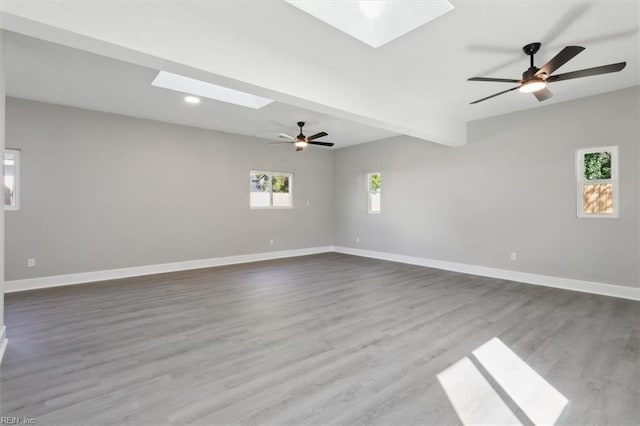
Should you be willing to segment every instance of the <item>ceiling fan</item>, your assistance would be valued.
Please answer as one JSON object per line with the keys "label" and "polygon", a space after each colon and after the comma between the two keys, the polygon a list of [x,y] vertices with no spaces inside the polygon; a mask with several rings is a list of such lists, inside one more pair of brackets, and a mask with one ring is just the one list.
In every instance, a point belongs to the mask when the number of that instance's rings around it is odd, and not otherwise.
{"label": "ceiling fan", "polygon": [[278,133],[280,138],[289,139],[289,141],[283,142],[275,142],[269,144],[273,144],[290,143],[295,144],[296,151],[301,151],[309,145],[327,146],[328,147],[334,146],[334,143],[326,142],[321,142],[315,141],[316,139],[327,136],[329,134],[325,132],[320,132],[308,137],[307,137],[302,133],[302,129],[306,122],[298,122],[297,124],[299,128],[299,133],[297,137],[294,137],[284,133]]}
{"label": "ceiling fan", "polygon": [[546,86],[549,83],[621,71],[626,66],[626,62],[622,62],[575,71],[569,72],[562,74],[552,75],[556,70],[582,52],[586,48],[578,46],[568,46],[563,49],[553,58],[541,68],[534,67],[534,56],[540,48],[541,43],[536,42],[525,45],[523,48],[524,53],[530,57],[530,66],[522,75],[522,79],[511,79],[480,77],[469,78],[468,81],[478,81],[512,83],[519,83],[519,85],[504,91],[482,98],[470,103],[475,104],[512,91],[518,89],[523,93],[532,93],[539,101],[543,101],[552,97],[553,95]]}

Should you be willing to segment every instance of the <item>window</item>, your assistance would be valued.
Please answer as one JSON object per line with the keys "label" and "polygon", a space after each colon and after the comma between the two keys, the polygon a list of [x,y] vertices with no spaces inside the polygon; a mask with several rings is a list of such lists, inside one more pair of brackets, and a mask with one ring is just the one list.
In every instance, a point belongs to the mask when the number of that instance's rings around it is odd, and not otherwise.
{"label": "window", "polygon": [[250,171],[250,208],[288,208],[292,207],[292,186],[293,174],[289,173],[262,171]]}
{"label": "window", "polygon": [[576,160],[577,184],[577,209],[578,217],[611,218],[618,218],[618,150],[617,146],[582,149],[577,151]]}
{"label": "window", "polygon": [[381,173],[368,173],[367,176],[368,207],[368,214],[376,214],[381,213]]}
{"label": "window", "polygon": [[4,173],[3,177],[4,187],[4,202],[5,210],[19,210],[19,167],[20,151],[13,149],[6,149],[4,153]]}

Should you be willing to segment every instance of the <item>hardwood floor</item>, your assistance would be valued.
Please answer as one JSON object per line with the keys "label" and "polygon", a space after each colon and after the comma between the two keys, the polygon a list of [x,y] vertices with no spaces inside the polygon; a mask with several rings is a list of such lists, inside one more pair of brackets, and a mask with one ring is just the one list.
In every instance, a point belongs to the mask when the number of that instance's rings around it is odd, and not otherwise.
{"label": "hardwood floor", "polygon": [[[507,411],[522,424],[532,424],[537,415],[549,415],[553,392],[539,384],[545,382],[566,399],[557,422],[561,424],[638,424],[640,420],[640,303],[333,253],[11,294],[6,295],[6,321],[10,343],[0,369],[1,415],[34,418],[37,425],[68,424],[266,424],[275,425],[330,424],[460,424],[462,419],[478,420]],[[495,343],[493,359],[514,359],[514,363],[499,362],[496,367],[506,369],[501,377],[478,351]],[[469,396],[486,402],[474,407],[464,402]],[[515,392],[503,378],[517,378]]]}

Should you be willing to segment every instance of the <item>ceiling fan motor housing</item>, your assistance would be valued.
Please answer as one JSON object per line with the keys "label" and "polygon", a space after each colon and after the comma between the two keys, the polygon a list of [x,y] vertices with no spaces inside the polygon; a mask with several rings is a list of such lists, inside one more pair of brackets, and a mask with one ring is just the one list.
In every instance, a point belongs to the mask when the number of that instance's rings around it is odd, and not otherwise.
{"label": "ceiling fan motor housing", "polygon": [[523,73],[522,78],[525,81],[532,79],[539,70],[540,69],[534,66],[528,69]]}

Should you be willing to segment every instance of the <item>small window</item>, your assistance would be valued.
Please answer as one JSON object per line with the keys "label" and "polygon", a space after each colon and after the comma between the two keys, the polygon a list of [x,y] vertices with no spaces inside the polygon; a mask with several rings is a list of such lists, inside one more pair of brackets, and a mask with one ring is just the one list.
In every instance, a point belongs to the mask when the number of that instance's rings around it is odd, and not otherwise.
{"label": "small window", "polygon": [[4,173],[3,177],[4,187],[4,202],[5,210],[19,210],[19,173],[20,151],[13,149],[6,149],[4,153]]}
{"label": "small window", "polygon": [[367,176],[368,207],[368,214],[374,214],[381,213],[381,173],[368,173]]}
{"label": "small window", "polygon": [[577,151],[576,161],[577,183],[577,209],[578,217],[609,218],[618,218],[618,146],[610,147],[582,149]]}
{"label": "small window", "polygon": [[250,208],[292,208],[292,194],[293,174],[289,173],[262,171],[250,171]]}

